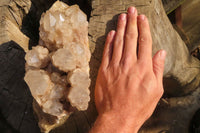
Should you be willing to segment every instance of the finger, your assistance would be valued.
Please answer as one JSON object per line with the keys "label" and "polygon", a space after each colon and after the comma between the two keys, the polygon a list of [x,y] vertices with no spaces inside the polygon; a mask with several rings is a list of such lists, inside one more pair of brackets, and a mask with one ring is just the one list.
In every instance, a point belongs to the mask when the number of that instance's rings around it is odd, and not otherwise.
{"label": "finger", "polygon": [[138,32],[137,27],[137,12],[136,8],[133,7],[129,7],[128,11],[126,12],[128,12],[127,19],[127,25],[125,35],[125,44],[124,48],[122,61],[127,61],[128,58],[128,61],[136,61],[137,57],[136,51],[137,45]]}
{"label": "finger", "polygon": [[153,70],[156,77],[158,81],[158,82],[162,84],[163,75],[164,69],[164,64],[166,55],[166,51],[164,50],[160,50],[154,55],[153,60]]}
{"label": "finger", "polygon": [[109,64],[111,60],[112,54],[113,40],[114,42],[115,31],[113,30],[108,33],[104,48],[104,50],[102,60],[101,66],[107,68],[107,67]]}
{"label": "finger", "polygon": [[126,15],[127,14],[121,14],[118,19],[118,23],[117,27],[116,36],[114,41],[113,50],[112,60],[111,64],[112,62],[115,63],[119,63],[119,62],[121,59],[123,49],[124,37],[125,30],[126,26],[126,20],[127,22]]}
{"label": "finger", "polygon": [[149,25],[148,20],[145,15],[139,15],[137,19],[138,19],[138,28],[139,36],[138,40],[139,44],[138,49],[138,60],[144,62],[144,61],[146,62],[151,61],[152,57],[152,41],[150,29]]}

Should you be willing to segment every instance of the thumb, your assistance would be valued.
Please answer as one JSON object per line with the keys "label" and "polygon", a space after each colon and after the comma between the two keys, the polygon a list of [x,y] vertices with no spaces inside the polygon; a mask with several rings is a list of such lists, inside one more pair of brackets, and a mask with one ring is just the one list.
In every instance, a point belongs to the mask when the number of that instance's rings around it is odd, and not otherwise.
{"label": "thumb", "polygon": [[153,60],[153,70],[156,77],[159,82],[162,82],[163,74],[164,70],[164,66],[166,54],[166,51],[164,50],[160,50],[154,55]]}

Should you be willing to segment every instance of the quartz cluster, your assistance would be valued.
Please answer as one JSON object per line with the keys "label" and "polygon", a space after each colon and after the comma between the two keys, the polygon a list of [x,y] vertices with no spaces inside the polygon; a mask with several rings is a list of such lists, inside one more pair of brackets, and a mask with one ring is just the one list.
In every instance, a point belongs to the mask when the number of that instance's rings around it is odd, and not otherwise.
{"label": "quartz cluster", "polygon": [[90,99],[89,95],[90,93],[89,89],[90,84],[89,73],[89,62],[91,54],[89,49],[88,38],[88,24],[86,15],[81,11],[77,5],[69,6],[63,2],[57,1],[53,5],[49,10],[42,14],[40,22],[40,34],[39,32],[40,37],[39,44],[27,52],[25,57],[26,63],[26,73],[24,78],[30,89],[32,95],[43,112],[55,116],[58,120],[64,117],[68,117],[71,112],[66,106],[65,104],[70,103],[71,108],[76,108],[79,110],[86,110]]}

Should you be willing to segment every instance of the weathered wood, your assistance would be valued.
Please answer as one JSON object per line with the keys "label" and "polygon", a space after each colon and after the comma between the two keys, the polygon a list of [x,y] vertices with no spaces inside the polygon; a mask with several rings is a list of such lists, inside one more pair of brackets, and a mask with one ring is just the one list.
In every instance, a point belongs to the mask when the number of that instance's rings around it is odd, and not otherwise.
{"label": "weathered wood", "polygon": [[185,0],[162,0],[162,2],[164,6],[164,8],[167,14],[168,14],[174,10],[182,4],[183,4]]}
{"label": "weathered wood", "polygon": [[0,31],[1,29],[0,38],[0,44],[8,42],[12,40],[16,42],[26,51],[28,50],[29,38],[22,33],[17,26],[13,24],[10,20],[3,20],[0,24]]}
{"label": "weathered wood", "polygon": [[0,44],[8,42],[12,40],[16,42],[26,51],[28,50],[29,38],[20,31],[20,27],[22,26],[22,22],[23,18],[28,12],[30,8],[31,5],[30,1],[16,0],[1,0],[0,5],[0,40]]}
{"label": "weathered wood", "polygon": [[200,2],[199,0],[195,0],[189,1],[189,0],[185,2],[182,7],[183,7],[182,10],[183,10],[182,15],[184,19],[183,20],[183,28],[187,35],[190,39],[191,43],[192,44],[188,46],[190,52],[194,51],[197,47],[200,47],[200,36],[199,38],[200,32],[200,16],[199,12]]}

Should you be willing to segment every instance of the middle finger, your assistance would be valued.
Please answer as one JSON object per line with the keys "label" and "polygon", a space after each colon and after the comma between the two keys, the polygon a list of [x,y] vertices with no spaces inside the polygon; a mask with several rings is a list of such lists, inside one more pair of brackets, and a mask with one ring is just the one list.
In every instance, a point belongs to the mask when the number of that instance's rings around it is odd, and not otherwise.
{"label": "middle finger", "polygon": [[129,7],[127,13],[128,11],[127,20],[127,24],[125,36],[125,40],[124,49],[123,53],[122,62],[127,63],[127,62],[129,63],[138,61],[137,60],[137,51],[136,53],[137,47],[138,32],[137,25],[137,12],[136,8],[132,7]]}

